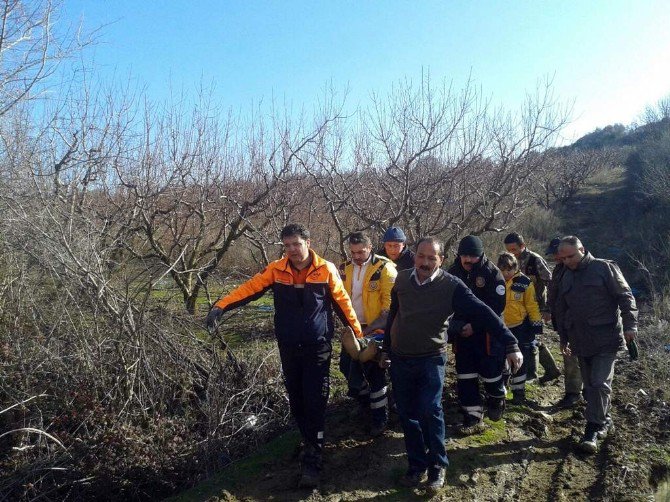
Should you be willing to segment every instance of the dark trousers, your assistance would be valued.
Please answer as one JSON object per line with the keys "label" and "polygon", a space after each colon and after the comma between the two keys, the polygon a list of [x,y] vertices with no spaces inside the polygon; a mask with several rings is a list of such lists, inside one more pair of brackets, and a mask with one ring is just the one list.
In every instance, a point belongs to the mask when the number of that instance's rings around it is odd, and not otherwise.
{"label": "dark trousers", "polygon": [[327,401],[329,396],[329,372],[332,349],[330,342],[312,345],[303,345],[279,346],[283,374],[288,395],[291,413],[296,422],[305,443],[320,454],[323,446],[325,415]]}
{"label": "dark trousers", "polygon": [[402,426],[410,471],[423,473],[428,467],[439,466],[447,466],[448,462],[445,445],[445,428],[441,401],[446,360],[446,354],[414,358],[391,355],[390,375],[398,413]]}
{"label": "dark trousers", "polygon": [[612,382],[614,373],[614,367],[617,354],[613,353],[604,353],[586,357],[579,357],[579,362],[587,403],[585,413],[585,417],[588,422],[600,425],[605,424],[611,405]]}
{"label": "dark trousers", "polygon": [[482,419],[484,410],[479,388],[480,377],[483,382],[486,393],[490,398],[499,399],[505,399],[505,387],[502,375],[505,363],[505,358],[500,356],[492,356],[487,354],[485,337],[474,335],[467,338],[460,338],[455,341],[455,360],[457,379],[457,389],[459,402],[464,413]]}
{"label": "dark trousers", "polygon": [[518,339],[518,345],[523,357],[523,362],[517,373],[511,376],[510,383],[510,388],[514,391],[524,390],[526,382],[528,378],[529,369],[535,360],[535,344],[536,346],[535,335],[531,329],[527,319],[522,324],[510,329],[511,333]]}
{"label": "dark trousers", "polygon": [[386,369],[380,368],[376,359],[362,364],[352,360],[350,356],[343,350],[340,355],[339,366],[340,370],[347,380],[348,386],[348,395],[357,399],[363,404],[370,406],[373,423],[381,423],[386,421],[388,417],[388,407]]}

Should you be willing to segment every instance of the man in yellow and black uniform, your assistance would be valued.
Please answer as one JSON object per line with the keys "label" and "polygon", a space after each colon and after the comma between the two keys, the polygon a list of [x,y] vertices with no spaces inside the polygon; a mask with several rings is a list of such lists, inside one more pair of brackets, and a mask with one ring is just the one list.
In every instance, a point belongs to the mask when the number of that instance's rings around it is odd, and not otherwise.
{"label": "man in yellow and black uniform", "polygon": [[[363,344],[381,342],[391,300],[391,291],[397,274],[395,264],[389,259],[372,253],[372,242],[368,236],[360,232],[354,232],[348,239],[352,259],[340,265],[340,271],[346,291],[350,295],[354,309],[363,329],[366,339]],[[380,436],[387,426],[388,416],[388,406],[386,376],[386,371],[374,360],[363,363],[355,361],[343,350],[340,357],[340,369],[347,379],[350,396],[358,399],[361,404],[370,407],[372,419],[370,431],[372,436]]]}
{"label": "man in yellow and black uniform", "polygon": [[333,310],[345,325],[351,327],[357,339],[362,337],[362,331],[335,265],[319,257],[310,247],[310,236],[308,230],[299,225],[291,224],[282,229],[280,236],[285,249],[285,257],[272,262],[262,271],[217,301],[207,317],[207,327],[213,327],[223,313],[259,298],[269,289],[273,289],[275,310],[274,320],[275,330],[291,412],[301,433],[305,447],[303,452],[300,485],[306,487],[317,486],[320,477],[326,404],[329,394],[329,371],[334,330]]}

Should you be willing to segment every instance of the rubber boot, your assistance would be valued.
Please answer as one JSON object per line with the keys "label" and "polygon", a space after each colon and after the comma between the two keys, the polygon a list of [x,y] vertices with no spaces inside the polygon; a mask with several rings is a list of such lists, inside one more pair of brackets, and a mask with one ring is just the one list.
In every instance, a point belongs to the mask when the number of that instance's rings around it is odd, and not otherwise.
{"label": "rubber boot", "polygon": [[546,383],[556,379],[561,375],[561,371],[559,369],[553,356],[545,344],[539,344],[538,348],[539,356],[539,362],[544,370],[544,375],[539,379],[540,383]]}

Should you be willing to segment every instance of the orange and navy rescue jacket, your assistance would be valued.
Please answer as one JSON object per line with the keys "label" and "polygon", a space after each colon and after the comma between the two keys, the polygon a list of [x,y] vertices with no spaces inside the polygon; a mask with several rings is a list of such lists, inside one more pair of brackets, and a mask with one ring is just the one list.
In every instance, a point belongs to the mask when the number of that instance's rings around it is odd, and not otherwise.
{"label": "orange and navy rescue jacket", "polygon": [[361,327],[357,319],[350,300],[335,265],[323,259],[310,249],[312,260],[308,270],[305,284],[295,284],[289,261],[287,257],[272,262],[262,271],[216,302],[215,307],[221,308],[224,312],[239,307],[259,298],[269,289],[273,289],[275,310],[274,318],[275,326],[275,334],[280,345],[316,344],[332,340],[334,330],[333,310],[344,323],[352,328],[356,337],[363,337]]}

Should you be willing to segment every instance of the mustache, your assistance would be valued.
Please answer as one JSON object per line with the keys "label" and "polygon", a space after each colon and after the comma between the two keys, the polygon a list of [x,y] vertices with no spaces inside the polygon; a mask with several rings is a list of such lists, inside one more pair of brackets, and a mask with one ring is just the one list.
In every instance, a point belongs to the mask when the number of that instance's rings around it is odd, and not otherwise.
{"label": "mustache", "polygon": [[419,269],[424,271],[428,271],[432,270],[432,267],[424,265],[421,265],[419,268]]}

